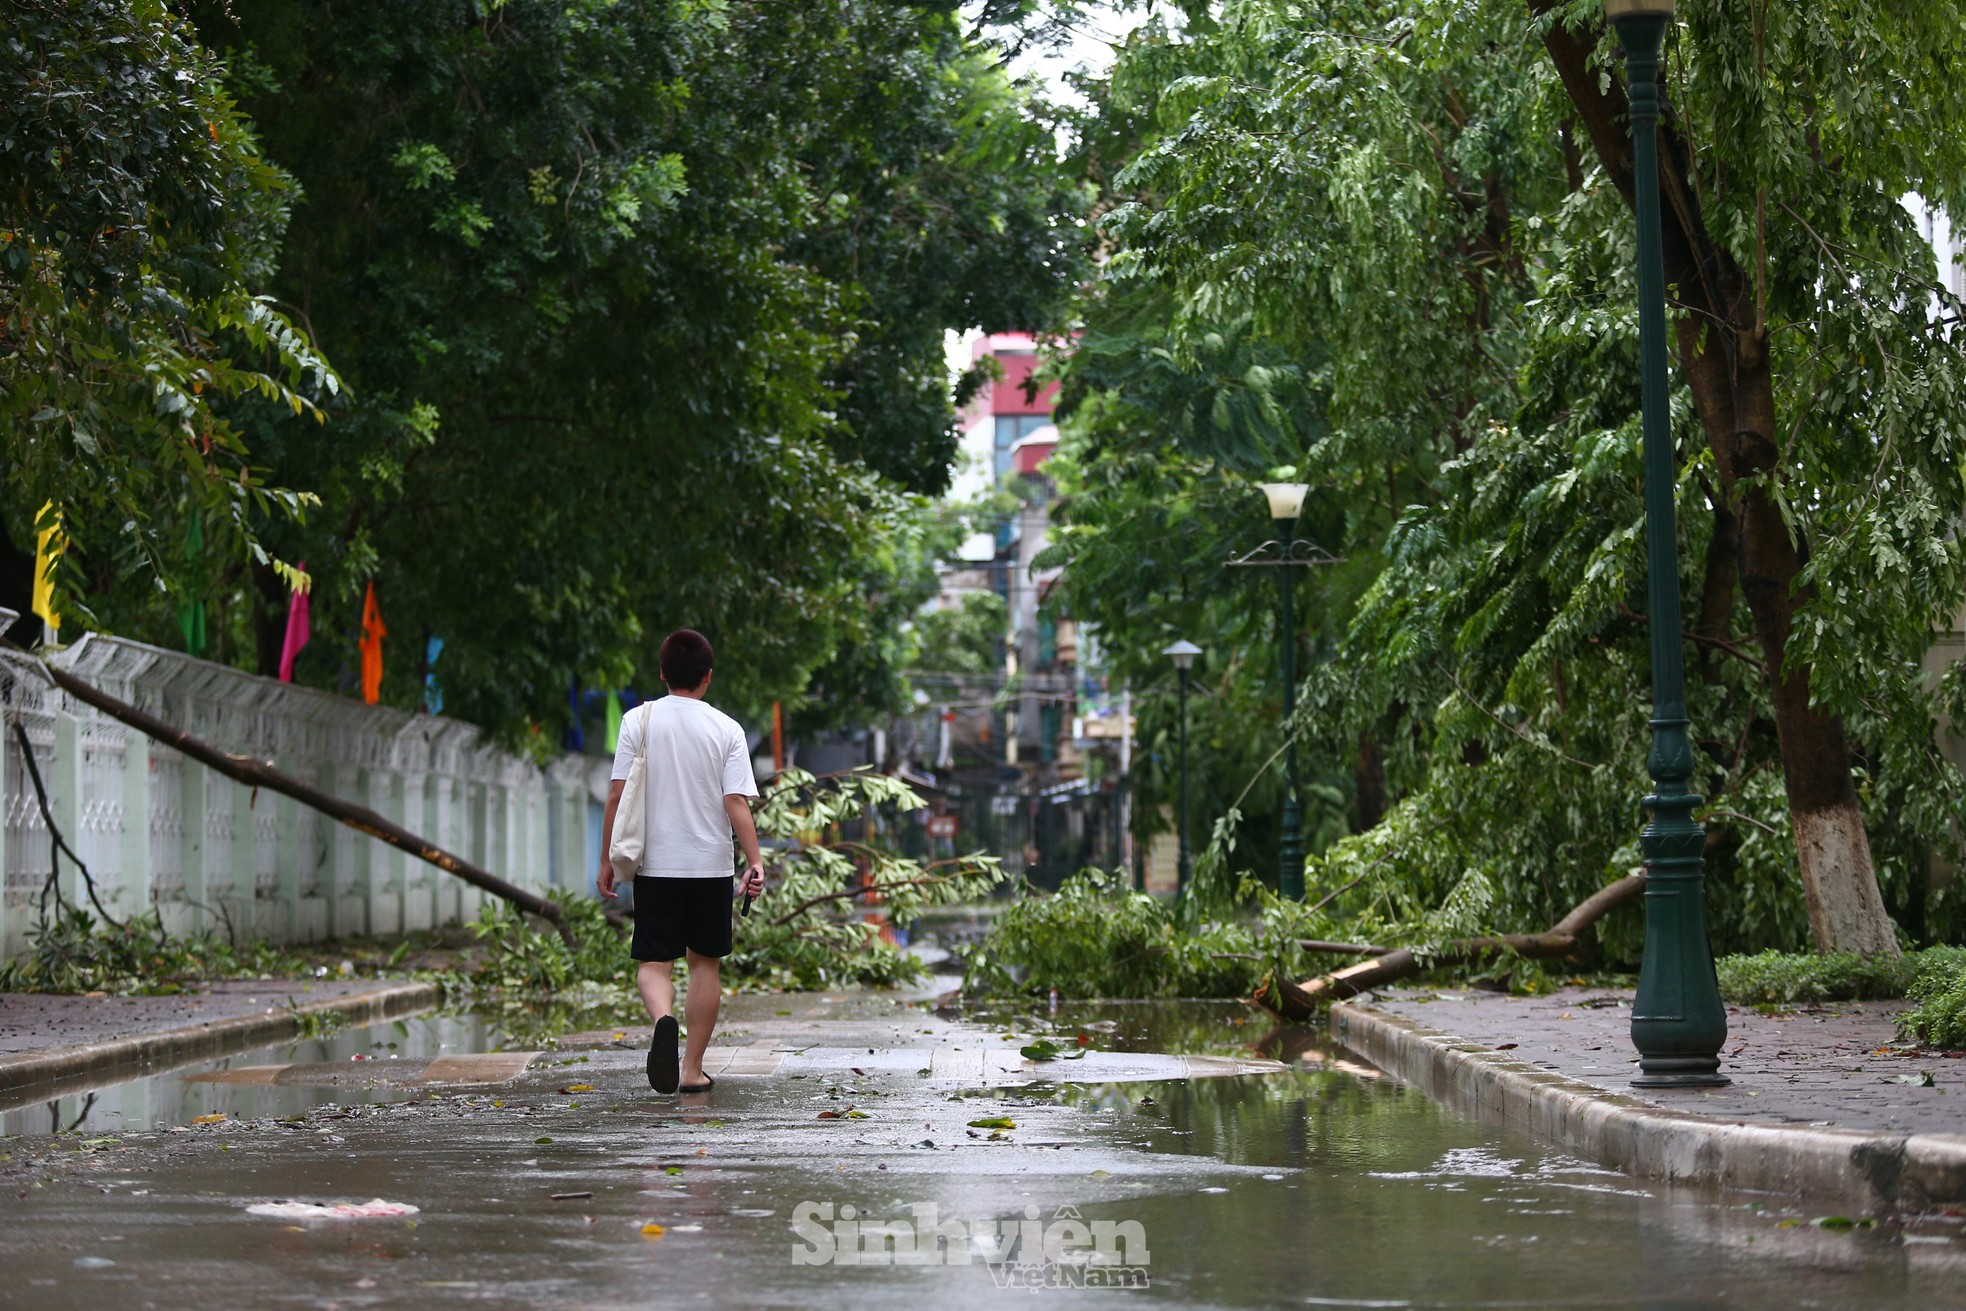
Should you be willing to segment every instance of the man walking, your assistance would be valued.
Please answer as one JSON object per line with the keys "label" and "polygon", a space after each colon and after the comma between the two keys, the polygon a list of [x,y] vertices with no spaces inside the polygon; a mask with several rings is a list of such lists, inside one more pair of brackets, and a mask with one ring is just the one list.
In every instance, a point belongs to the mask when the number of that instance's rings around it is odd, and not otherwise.
{"label": "man walking", "polygon": [[[750,898],[763,893],[762,859],[748,800],[757,795],[745,733],[735,721],[703,702],[713,673],[713,648],[701,634],[684,628],[665,637],[658,654],[659,673],[670,695],[647,703],[622,721],[605,815],[598,888],[603,899],[615,896],[615,872],[608,857],[618,808],[631,765],[645,751],[645,851],[634,881],[634,927],[631,954],[638,962],[636,985],[655,1027],[646,1067],[651,1086],[660,1094],[708,1092],[715,1082],[701,1067],[720,1008],[720,960],[732,950],[733,835],[747,862],[740,890]],[[679,1062],[673,962],[687,956],[687,1048]]]}

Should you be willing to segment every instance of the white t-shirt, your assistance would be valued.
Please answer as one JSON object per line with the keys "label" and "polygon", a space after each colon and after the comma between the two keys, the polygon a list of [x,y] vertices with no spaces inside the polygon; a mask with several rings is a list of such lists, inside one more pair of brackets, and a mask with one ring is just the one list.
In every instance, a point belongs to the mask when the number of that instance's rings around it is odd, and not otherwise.
{"label": "white t-shirt", "polygon": [[697,698],[669,695],[645,704],[623,719],[610,778],[625,781],[647,733],[646,801],[647,841],[640,875],[656,877],[731,877],[734,871],[732,830],[723,806],[724,796],[757,796],[746,735],[736,721]]}

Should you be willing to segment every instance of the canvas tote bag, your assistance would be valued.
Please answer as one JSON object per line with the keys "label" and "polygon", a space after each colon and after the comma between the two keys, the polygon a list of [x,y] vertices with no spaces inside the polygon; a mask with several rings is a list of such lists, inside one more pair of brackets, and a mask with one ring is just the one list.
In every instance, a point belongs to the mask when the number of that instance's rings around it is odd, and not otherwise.
{"label": "canvas tote bag", "polygon": [[624,784],[617,807],[609,847],[609,860],[617,879],[632,879],[641,867],[647,844],[647,820],[646,791],[648,719],[653,702],[643,704],[642,742]]}

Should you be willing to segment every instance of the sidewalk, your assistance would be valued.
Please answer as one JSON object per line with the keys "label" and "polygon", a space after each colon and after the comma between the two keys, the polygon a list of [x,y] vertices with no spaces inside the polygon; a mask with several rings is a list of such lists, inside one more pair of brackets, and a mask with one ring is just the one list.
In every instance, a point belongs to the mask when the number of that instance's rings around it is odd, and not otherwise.
{"label": "sidewalk", "polygon": [[276,979],[214,982],[176,996],[132,997],[0,993],[0,1103],[57,1096],[75,1087],[224,1055],[284,1039],[298,1031],[297,1014],[330,1014],[347,1024],[365,1024],[428,1009],[441,999],[440,990],[432,984],[367,980]]}
{"label": "sidewalk", "polygon": [[1629,1085],[1637,1060],[1629,1039],[1630,991],[1566,988],[1537,998],[1462,991],[1399,990],[1333,1007],[1330,1025],[1341,1043],[1455,1108],[1518,1125],[1580,1153],[1643,1176],[1807,1195],[1869,1211],[1914,1210],[1966,1202],[1966,1062],[1956,1053],[1918,1051],[1899,1044],[1893,1022],[1899,1003],[1833,1003],[1775,1014],[1731,1006],[1721,1071],[1734,1082],[1719,1089],[1639,1090]]}

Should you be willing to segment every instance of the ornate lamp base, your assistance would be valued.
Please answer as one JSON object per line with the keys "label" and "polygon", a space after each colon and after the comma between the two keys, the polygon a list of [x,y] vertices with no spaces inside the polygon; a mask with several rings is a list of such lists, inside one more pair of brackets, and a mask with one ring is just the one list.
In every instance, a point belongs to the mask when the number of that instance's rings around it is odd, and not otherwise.
{"label": "ornate lamp base", "polygon": [[1718,1058],[1685,1057],[1681,1058],[1652,1058],[1641,1061],[1641,1073],[1630,1081],[1632,1086],[1642,1088],[1697,1088],[1727,1086],[1732,1082],[1729,1078],[1718,1073]]}

